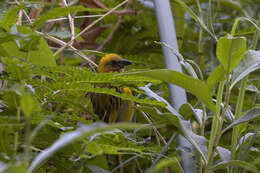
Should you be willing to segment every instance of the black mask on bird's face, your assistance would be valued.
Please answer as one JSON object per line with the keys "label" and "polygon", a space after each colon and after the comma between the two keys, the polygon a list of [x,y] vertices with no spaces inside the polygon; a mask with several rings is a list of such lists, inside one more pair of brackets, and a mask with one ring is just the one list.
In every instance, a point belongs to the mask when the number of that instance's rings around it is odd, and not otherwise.
{"label": "black mask on bird's face", "polygon": [[121,60],[116,59],[114,60],[112,60],[106,63],[104,67],[105,70],[109,72],[122,72],[124,71],[124,67],[132,64],[131,62],[124,59],[119,59]]}
{"label": "black mask on bird's face", "polygon": [[107,63],[106,65],[108,65],[115,69],[123,69],[125,66],[133,64],[131,62],[124,59],[120,59],[122,60],[113,60]]}
{"label": "black mask on bird's face", "polygon": [[98,68],[98,72],[122,72],[124,71],[124,67],[132,64],[130,61],[124,59],[120,56],[116,54],[108,54],[105,56],[100,60]]}

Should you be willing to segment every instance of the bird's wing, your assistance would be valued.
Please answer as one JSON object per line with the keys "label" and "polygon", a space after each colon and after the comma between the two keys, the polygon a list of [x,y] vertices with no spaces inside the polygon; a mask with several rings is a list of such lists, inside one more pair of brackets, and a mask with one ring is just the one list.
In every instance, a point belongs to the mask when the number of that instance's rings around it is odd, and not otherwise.
{"label": "bird's wing", "polygon": [[[132,101],[125,100],[121,102],[120,109],[118,113],[118,117],[117,122],[132,122],[132,120],[134,113],[134,102]],[[125,93],[129,95],[132,95],[132,93],[130,89],[128,88],[123,88],[123,93]]]}
{"label": "bird's wing", "polygon": [[116,122],[117,118],[118,118],[118,114],[120,107],[121,103],[121,99],[120,98],[105,94],[101,94],[95,93],[92,97],[91,99],[92,101],[94,112],[95,114],[99,115],[99,118],[105,122],[113,123]]}

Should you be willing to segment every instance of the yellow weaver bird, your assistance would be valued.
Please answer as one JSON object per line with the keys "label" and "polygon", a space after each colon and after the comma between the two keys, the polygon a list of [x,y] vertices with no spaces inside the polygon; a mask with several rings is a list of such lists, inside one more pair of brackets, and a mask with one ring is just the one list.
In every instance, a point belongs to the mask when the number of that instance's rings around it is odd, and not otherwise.
{"label": "yellow weaver bird", "polygon": [[[122,122],[131,122],[134,114],[134,104],[132,101],[124,100],[120,99],[120,98],[105,94],[96,94],[92,97],[92,101],[95,114],[99,115],[100,119],[104,121],[109,123]],[[125,66],[133,64],[131,62],[124,59],[120,56],[116,54],[108,54],[101,58],[98,68],[98,73],[119,72],[123,72]],[[110,85],[106,85],[103,87],[114,88],[115,88],[117,92],[124,93],[129,94],[127,95],[132,95],[131,89],[127,88],[121,88],[113,87]]]}

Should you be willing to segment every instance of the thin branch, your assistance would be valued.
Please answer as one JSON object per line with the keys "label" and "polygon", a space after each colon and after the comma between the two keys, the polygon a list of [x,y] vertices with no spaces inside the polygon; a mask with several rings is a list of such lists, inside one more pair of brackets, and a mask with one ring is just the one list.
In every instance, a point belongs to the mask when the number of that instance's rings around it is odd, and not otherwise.
{"label": "thin branch", "polygon": [[71,45],[71,44],[74,40],[80,36],[85,32],[88,30],[100,21],[105,17],[112,13],[114,11],[118,8],[125,4],[125,3],[129,1],[127,0],[124,1],[115,7],[113,8],[101,17],[98,19],[94,21],[89,25],[85,28],[79,33],[75,36],[73,40],[71,40],[62,47],[55,52],[54,55],[55,56],[65,49],[67,46]]}
{"label": "thin branch", "polygon": [[[66,45],[66,42],[63,41],[52,36],[50,36],[41,32],[37,31],[34,31],[37,33],[45,37],[45,38],[50,40],[62,46]],[[83,58],[92,65],[93,65],[97,67],[97,64],[91,60],[91,59],[84,55],[84,53],[83,53],[77,49],[75,48],[71,45],[68,46],[71,48],[74,52],[75,50],[75,53]]]}
{"label": "thin branch", "polygon": [[119,28],[123,18],[123,16],[120,16],[118,20],[113,29],[107,37],[103,42],[103,43],[96,48],[97,51],[102,51],[106,45],[113,37],[115,33]]}
{"label": "thin branch", "polygon": [[[73,42],[75,34],[74,24],[74,20],[69,12],[68,16],[70,27],[72,38],[71,36],[71,41],[72,41],[71,45],[73,45]],[[63,0],[64,6],[67,7],[68,7],[66,0]]]}
{"label": "thin branch", "polygon": [[174,133],[166,144],[162,149],[157,157],[152,163],[151,167],[148,169],[152,170],[156,164],[161,158],[167,150],[174,140],[177,135],[175,134],[177,133]]}
{"label": "thin branch", "polygon": [[[163,136],[161,135],[157,128],[153,127],[153,129],[155,133],[158,143],[159,145],[160,143],[159,136],[165,145],[167,144],[167,143]],[[146,113],[142,111],[140,111],[142,114],[151,125],[152,123],[152,122]]]}

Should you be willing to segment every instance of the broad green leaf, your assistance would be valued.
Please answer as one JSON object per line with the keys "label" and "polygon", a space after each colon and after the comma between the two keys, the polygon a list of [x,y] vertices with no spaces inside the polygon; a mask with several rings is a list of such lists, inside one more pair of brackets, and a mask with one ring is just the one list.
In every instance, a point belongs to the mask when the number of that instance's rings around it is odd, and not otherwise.
{"label": "broad green leaf", "polygon": [[56,66],[56,62],[52,52],[49,47],[45,40],[42,38],[40,38],[39,43],[37,49],[38,50],[29,50],[29,52],[28,61],[35,65],[40,66]]}
{"label": "broad green leaf", "polygon": [[254,172],[255,173],[259,173],[259,170],[256,168],[258,167],[256,167],[249,162],[242,161],[238,160],[230,160],[232,161],[227,161],[221,162],[217,164],[212,167],[211,166],[211,171],[214,171],[220,169],[225,169],[229,167],[230,166],[236,166],[244,169],[248,171]]}
{"label": "broad green leaf", "polygon": [[206,84],[202,81],[198,79],[195,79],[189,76],[179,72],[171,70],[163,69],[159,69],[161,70],[153,70],[141,72],[131,73],[133,74],[145,76],[153,78],[159,80],[169,83],[171,83],[181,87],[185,89],[189,92],[193,94],[199,98],[212,112],[215,112],[215,106],[213,102],[212,103],[212,98],[210,94],[209,90]]}
{"label": "broad green leaf", "polygon": [[0,26],[4,28],[6,31],[10,32],[11,30],[11,26],[12,26],[16,23],[18,16],[18,12],[26,7],[24,6],[26,5],[21,5],[19,6],[13,7],[7,10],[7,12],[3,14],[2,18],[0,22]]}
{"label": "broad green leaf", "polygon": [[[26,54],[25,53],[20,51],[17,45],[14,41],[10,41],[6,42],[5,41],[2,45],[1,43],[1,46],[3,50],[4,51],[6,52],[5,56],[8,57],[12,57],[23,58],[23,60],[25,56],[26,58]],[[10,51],[11,50],[13,51]]]}
{"label": "broad green leaf", "polygon": [[21,51],[18,47],[15,42],[11,41],[4,43],[1,45],[4,51],[8,53],[7,54],[6,56],[10,57],[14,57],[24,59],[22,60],[28,61],[35,65],[40,66],[56,66],[56,62],[52,52],[49,47],[45,40],[42,38],[40,38],[39,43],[37,46],[37,49],[33,50],[27,50],[28,52]]}
{"label": "broad green leaf", "polygon": [[217,53],[216,51],[217,57],[218,59],[223,66],[226,73],[228,73],[232,72],[244,56],[244,55],[246,52],[246,39],[243,37],[234,37],[228,34],[224,37],[222,37],[218,40],[217,47]]}
{"label": "broad green leaf", "polygon": [[183,173],[183,171],[179,161],[175,156],[174,158],[162,159],[156,164],[153,170],[153,172],[162,171],[164,169],[171,168],[171,170],[175,173]]}
{"label": "broad green leaf", "polygon": [[[28,63],[22,62],[17,59],[10,57],[2,57],[1,60],[5,66],[5,71],[9,73],[10,79],[15,80],[22,80],[29,79],[31,75],[31,71],[30,66]],[[10,50],[9,52],[11,52]],[[19,86],[18,88],[20,88]]]}
{"label": "broad green leaf", "polygon": [[33,97],[31,94],[27,93],[23,93],[20,100],[20,104],[23,111],[26,116],[29,117],[31,116],[33,112],[37,111],[41,110],[40,109],[39,105],[40,106],[36,99],[34,98]]}
{"label": "broad green leaf", "polygon": [[215,69],[208,78],[206,82],[206,83],[208,87],[211,92],[215,89],[214,88],[219,81],[223,81],[225,78],[225,71],[222,65],[220,65],[215,68]]}
{"label": "broad green leaf", "polygon": [[222,133],[224,133],[228,130],[234,126],[239,124],[242,123],[247,122],[256,118],[260,116],[260,107],[255,107],[257,108],[254,108],[245,113],[245,114],[235,121],[229,125],[229,126],[224,129]]}
{"label": "broad green leaf", "polygon": [[260,67],[260,51],[248,50],[245,55],[241,62],[238,65],[234,70],[232,77],[231,86],[231,88],[238,82],[246,76],[252,72],[258,70]]}

